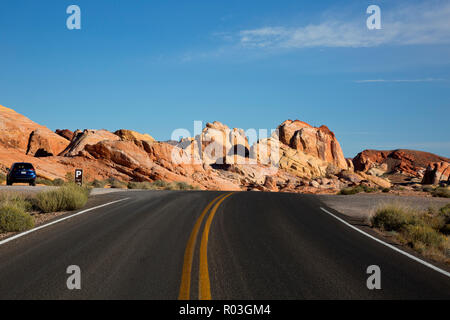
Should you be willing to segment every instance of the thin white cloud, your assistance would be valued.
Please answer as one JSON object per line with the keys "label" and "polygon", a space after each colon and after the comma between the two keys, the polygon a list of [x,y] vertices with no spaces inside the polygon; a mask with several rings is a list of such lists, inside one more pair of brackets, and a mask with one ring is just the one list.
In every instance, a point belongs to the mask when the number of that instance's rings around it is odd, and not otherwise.
{"label": "thin white cloud", "polygon": [[426,79],[377,79],[361,80],[357,80],[353,82],[360,83],[387,83],[391,82],[396,83],[408,83],[425,82],[429,82],[446,81],[446,79],[424,78]]}
{"label": "thin white cloud", "polygon": [[251,48],[284,49],[320,47],[372,47],[391,44],[396,45],[437,44],[450,43],[450,3],[441,1],[417,5],[411,5],[404,7],[397,7],[393,9],[381,9],[382,19],[382,30],[368,30],[366,26],[366,17],[363,12],[359,17],[352,20],[338,20],[328,17],[326,21],[316,24],[311,24],[299,27],[267,26],[261,28],[238,31],[237,40],[242,47]]}

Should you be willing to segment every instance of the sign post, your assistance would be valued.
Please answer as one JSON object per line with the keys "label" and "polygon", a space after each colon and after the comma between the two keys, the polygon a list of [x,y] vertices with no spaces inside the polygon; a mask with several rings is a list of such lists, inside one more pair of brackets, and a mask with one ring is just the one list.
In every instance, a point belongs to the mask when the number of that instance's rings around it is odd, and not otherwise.
{"label": "sign post", "polygon": [[75,183],[81,186],[82,186],[83,180],[83,170],[81,169],[75,169]]}

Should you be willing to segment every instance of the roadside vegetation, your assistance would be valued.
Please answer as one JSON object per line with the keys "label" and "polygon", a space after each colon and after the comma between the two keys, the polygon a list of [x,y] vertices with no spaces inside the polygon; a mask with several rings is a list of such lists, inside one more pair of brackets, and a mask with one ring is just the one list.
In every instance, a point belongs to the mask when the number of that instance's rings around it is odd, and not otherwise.
{"label": "roadside vegetation", "polygon": [[0,184],[1,184],[5,183],[6,179],[6,175],[2,173],[0,173]]}
{"label": "roadside vegetation", "polygon": [[394,236],[400,243],[408,246],[420,253],[436,260],[444,261],[450,264],[450,242],[448,237],[450,234],[450,203],[439,209],[429,209],[424,212],[417,211],[404,205],[394,203],[381,205],[371,218],[372,227],[388,232]]}
{"label": "roadside vegetation", "polygon": [[445,187],[440,186],[438,187],[430,185],[427,185],[422,187],[422,191],[430,193],[433,197],[437,197],[450,198],[450,188],[449,186]]}
{"label": "roadside vegetation", "polygon": [[[340,190],[338,194],[341,195],[351,195],[364,192],[366,193],[370,193],[377,192],[379,189],[363,185],[359,185],[357,186],[344,188]],[[384,189],[383,192],[385,192]],[[386,191],[389,192],[389,191],[390,190]]]}
{"label": "roadside vegetation", "polygon": [[[51,180],[42,178],[37,178],[36,184],[59,187],[47,191],[43,191],[31,196],[25,196],[19,193],[0,193],[0,233],[9,232],[20,232],[32,228],[35,224],[33,216],[37,214],[70,211],[82,208],[88,202],[89,193],[92,188],[103,188],[107,187],[114,188],[132,189],[155,190],[196,190],[198,188],[184,182],[168,182],[160,180],[152,182],[124,182],[115,178],[103,180],[94,180],[87,183],[82,187],[70,182],[60,179]],[[0,182],[4,176],[0,174]]]}
{"label": "roadside vegetation", "polygon": [[33,200],[34,206],[42,212],[45,213],[63,211],[70,211],[79,209],[83,207],[86,203],[88,199],[89,193],[89,189],[85,187],[81,187],[77,185],[73,184],[67,184],[57,189],[38,193]]}
{"label": "roadside vegetation", "polygon": [[127,189],[136,189],[157,190],[193,190],[198,189],[191,185],[184,182],[173,182],[169,183],[161,180],[157,180],[153,182],[129,182],[127,187],[129,188]]}
{"label": "roadside vegetation", "polygon": [[19,193],[0,193],[0,233],[7,232],[19,232],[27,230],[34,226],[34,219],[32,215],[53,212],[69,211],[76,210],[84,206],[88,200],[89,190],[88,188],[78,186],[74,184],[66,184],[61,187],[54,190],[40,192],[33,196],[25,196]]}

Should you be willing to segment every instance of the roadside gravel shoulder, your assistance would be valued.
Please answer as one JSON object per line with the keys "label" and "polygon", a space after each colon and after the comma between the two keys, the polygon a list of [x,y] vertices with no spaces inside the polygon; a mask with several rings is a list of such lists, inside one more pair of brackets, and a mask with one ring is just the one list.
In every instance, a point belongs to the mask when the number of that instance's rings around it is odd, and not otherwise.
{"label": "roadside gravel shoulder", "polygon": [[441,198],[418,196],[406,196],[378,193],[375,194],[361,193],[360,194],[350,195],[318,195],[319,199],[328,206],[348,217],[362,221],[366,221],[377,208],[382,205],[388,203],[399,203],[420,210],[425,210],[431,207],[436,208],[440,208],[450,203],[450,199],[446,198]]}

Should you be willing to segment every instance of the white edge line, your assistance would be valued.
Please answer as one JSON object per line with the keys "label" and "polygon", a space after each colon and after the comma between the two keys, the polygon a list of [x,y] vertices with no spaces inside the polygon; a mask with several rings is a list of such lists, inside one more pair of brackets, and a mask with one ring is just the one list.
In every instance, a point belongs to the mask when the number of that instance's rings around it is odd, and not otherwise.
{"label": "white edge line", "polygon": [[450,273],[444,270],[437,267],[432,264],[418,258],[406,252],[399,249],[394,246],[387,243],[367,233],[354,226],[325,209],[321,207],[320,208],[321,210],[327,213],[338,220],[351,228],[383,245],[388,247],[399,253],[404,255],[440,273],[448,277],[450,277]]}
{"label": "white edge line", "polygon": [[40,226],[21,233],[1,241],[0,242],[0,246],[11,241],[29,234],[36,231],[47,227],[71,218],[88,212],[103,207],[116,203],[126,200],[130,199],[129,197],[127,198],[121,199],[94,207],[84,210],[69,216],[62,218]]}

